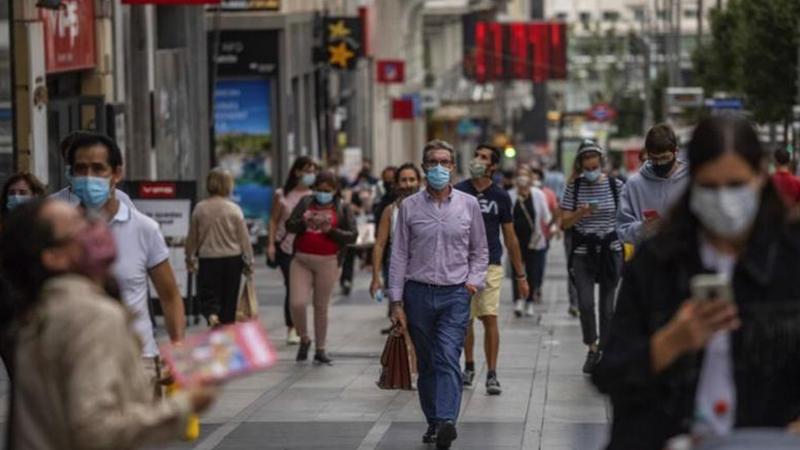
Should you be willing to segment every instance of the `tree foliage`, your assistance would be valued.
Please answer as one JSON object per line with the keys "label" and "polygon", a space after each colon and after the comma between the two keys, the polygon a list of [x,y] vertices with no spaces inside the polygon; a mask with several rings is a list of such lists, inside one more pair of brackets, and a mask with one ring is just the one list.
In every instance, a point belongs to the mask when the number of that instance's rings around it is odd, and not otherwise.
{"label": "tree foliage", "polygon": [[790,118],[797,91],[797,55],[800,42],[800,0],[729,0],[724,10],[713,10],[711,14],[711,41],[697,49],[693,57],[697,79],[708,95],[720,91],[743,96],[747,107],[759,122],[777,122]]}

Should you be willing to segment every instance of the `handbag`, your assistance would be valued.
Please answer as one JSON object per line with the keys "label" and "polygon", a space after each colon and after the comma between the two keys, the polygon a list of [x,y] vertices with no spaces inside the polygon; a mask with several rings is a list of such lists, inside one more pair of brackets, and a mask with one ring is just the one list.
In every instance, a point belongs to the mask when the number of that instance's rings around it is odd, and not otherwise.
{"label": "handbag", "polygon": [[396,325],[389,334],[381,357],[381,362],[382,368],[380,376],[376,384],[380,389],[395,390],[412,390],[410,360],[405,336]]}
{"label": "handbag", "polygon": [[520,202],[518,199],[517,203],[524,215],[531,229],[531,236],[527,248],[532,251],[540,241],[542,237],[537,232],[534,220],[533,219],[524,205],[524,201]]}
{"label": "handbag", "polygon": [[258,304],[254,282],[252,276],[245,277],[245,278],[237,304],[236,313],[236,321],[244,321],[256,318],[258,317]]}

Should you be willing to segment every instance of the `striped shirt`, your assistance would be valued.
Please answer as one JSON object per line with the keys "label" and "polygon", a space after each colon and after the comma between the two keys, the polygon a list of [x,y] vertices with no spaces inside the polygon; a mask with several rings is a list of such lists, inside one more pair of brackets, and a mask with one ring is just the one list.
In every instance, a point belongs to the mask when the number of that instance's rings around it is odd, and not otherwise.
{"label": "striped shirt", "polygon": [[[575,201],[575,183],[567,184],[562,200],[561,209],[567,211],[575,211],[580,205],[598,203],[598,208],[588,216],[575,223],[575,229],[582,234],[602,237],[616,231],[617,203],[608,178],[604,176],[601,180],[595,183],[590,183],[580,177],[579,181],[580,185],[578,190],[577,205]],[[620,240],[616,240],[610,244],[610,250],[621,251],[622,247]],[[624,184],[618,179],[613,179],[617,187],[617,197],[621,192]],[[586,245],[581,245],[574,252],[582,254],[587,253]]]}

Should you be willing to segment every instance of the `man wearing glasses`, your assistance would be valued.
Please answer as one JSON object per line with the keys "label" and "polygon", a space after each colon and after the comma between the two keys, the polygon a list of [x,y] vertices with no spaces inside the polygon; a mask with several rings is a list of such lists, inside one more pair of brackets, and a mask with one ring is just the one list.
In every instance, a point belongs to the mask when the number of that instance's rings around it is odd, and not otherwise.
{"label": "man wearing glasses", "polygon": [[407,328],[415,346],[418,360],[418,389],[421,406],[428,423],[428,429],[423,436],[423,443],[437,443],[437,448],[448,449],[457,435],[455,425],[461,403],[462,379],[459,361],[470,316],[470,297],[483,288],[488,266],[488,247],[481,210],[476,198],[452,188],[450,183],[454,162],[454,152],[451,145],[441,140],[434,140],[425,145],[423,152],[423,162],[427,183],[427,189],[405,199],[401,205],[394,234],[390,266],[389,293],[392,304],[392,320],[398,327]]}

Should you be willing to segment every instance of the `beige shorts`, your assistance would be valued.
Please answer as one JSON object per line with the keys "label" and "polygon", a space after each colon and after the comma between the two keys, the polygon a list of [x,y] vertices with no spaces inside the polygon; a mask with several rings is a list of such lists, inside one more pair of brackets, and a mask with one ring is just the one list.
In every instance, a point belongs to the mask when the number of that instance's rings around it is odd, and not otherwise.
{"label": "beige shorts", "polygon": [[497,316],[500,302],[500,293],[502,281],[504,277],[503,265],[489,265],[486,276],[484,289],[480,291],[471,298],[471,319],[487,316]]}

